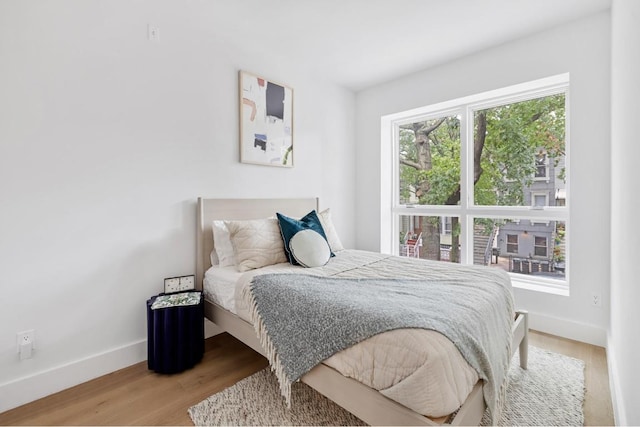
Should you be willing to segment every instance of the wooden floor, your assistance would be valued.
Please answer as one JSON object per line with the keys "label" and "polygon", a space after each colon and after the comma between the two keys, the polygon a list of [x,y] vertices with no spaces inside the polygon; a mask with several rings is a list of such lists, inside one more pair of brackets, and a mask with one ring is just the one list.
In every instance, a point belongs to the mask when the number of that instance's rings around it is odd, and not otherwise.
{"label": "wooden floor", "polygon": [[[190,370],[174,375],[160,375],[147,370],[146,362],[132,366],[0,414],[0,425],[193,425],[187,411],[189,407],[222,390],[268,365],[267,360],[228,334],[221,334],[207,340],[203,361]],[[585,375],[586,387],[585,414],[585,425],[613,425],[605,349],[532,331],[530,335],[530,344],[542,348],[584,360],[586,365]]]}

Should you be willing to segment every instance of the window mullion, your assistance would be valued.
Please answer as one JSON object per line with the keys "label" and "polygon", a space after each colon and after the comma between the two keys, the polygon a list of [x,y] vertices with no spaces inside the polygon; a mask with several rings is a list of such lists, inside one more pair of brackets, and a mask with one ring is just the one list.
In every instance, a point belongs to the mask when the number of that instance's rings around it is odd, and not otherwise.
{"label": "window mullion", "polygon": [[460,199],[461,209],[460,221],[461,225],[460,229],[461,231],[460,239],[462,251],[461,252],[461,263],[466,264],[473,263],[473,218],[469,217],[469,209],[473,204],[473,122],[472,113],[469,107],[465,105],[462,109],[460,130],[461,146],[461,195]]}

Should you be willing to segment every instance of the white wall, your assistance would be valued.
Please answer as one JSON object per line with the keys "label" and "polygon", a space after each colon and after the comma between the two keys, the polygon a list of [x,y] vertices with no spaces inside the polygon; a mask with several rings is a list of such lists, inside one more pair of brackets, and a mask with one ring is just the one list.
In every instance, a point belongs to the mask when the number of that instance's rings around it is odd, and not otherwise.
{"label": "white wall", "polygon": [[[354,114],[355,96],[298,66],[294,61],[241,50],[217,30],[216,22],[233,20],[211,2],[67,0],[63,2],[2,0],[0,8],[0,411],[106,372],[146,358],[145,300],[162,290],[163,277],[195,273],[195,201],[197,197],[281,197],[320,196],[322,207],[330,207],[345,247],[354,246],[355,182]],[[290,170],[238,163],[238,69],[250,71],[294,87],[294,121],[295,167]],[[19,361],[16,352],[16,332],[35,328],[38,347],[32,359]],[[160,27],[160,43],[147,41],[147,24]]]}
{"label": "white wall", "polygon": [[614,0],[612,4],[612,72],[611,119],[612,171],[611,194],[612,203],[611,214],[611,321],[608,345],[608,356],[616,425],[640,425],[640,371],[638,367],[638,356],[640,352],[640,341],[638,337],[640,289],[638,277],[638,257],[640,245],[640,231],[637,225],[637,211],[640,201],[638,186],[640,175],[637,160],[640,156],[640,148],[638,136],[638,127],[640,88],[638,81],[640,70],[640,2],[628,0]]}
{"label": "white wall", "polygon": [[[380,166],[389,161],[380,154],[380,117],[389,114],[563,73],[570,72],[570,156],[571,214],[569,228],[571,243],[570,257],[571,279],[570,297],[549,294],[518,289],[514,290],[517,307],[530,310],[532,328],[600,345],[605,345],[609,311],[609,228],[610,154],[608,148],[610,125],[610,14],[606,12],[533,36],[512,42],[360,92],[356,101],[357,163],[357,244],[360,249],[376,250],[380,249],[380,188],[389,178],[380,174]],[[590,301],[591,292],[601,293],[604,308],[591,308]]]}

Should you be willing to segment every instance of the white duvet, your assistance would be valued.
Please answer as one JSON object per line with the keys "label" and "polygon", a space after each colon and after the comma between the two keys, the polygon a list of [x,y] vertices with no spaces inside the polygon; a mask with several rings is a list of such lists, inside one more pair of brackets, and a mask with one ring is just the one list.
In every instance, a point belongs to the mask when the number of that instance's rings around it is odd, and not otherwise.
{"label": "white duvet", "polygon": [[[402,329],[383,333],[370,338],[327,359],[323,363],[335,369],[345,376],[353,378],[417,412],[432,417],[441,417],[454,412],[466,399],[478,379],[476,371],[466,362],[452,342],[438,332],[420,329]],[[293,266],[287,263],[272,265],[240,274],[234,289],[234,311],[240,317],[249,322],[247,291],[243,292],[254,276],[266,273],[305,273],[323,276],[350,277],[401,277],[425,279],[443,277],[456,277],[460,280],[472,280],[483,271],[472,267],[454,266],[448,263],[430,262],[417,263],[413,260],[364,251],[346,250],[340,252],[324,267],[307,269]],[[210,277],[205,282],[205,292],[211,293],[211,286],[215,287],[215,280]]]}

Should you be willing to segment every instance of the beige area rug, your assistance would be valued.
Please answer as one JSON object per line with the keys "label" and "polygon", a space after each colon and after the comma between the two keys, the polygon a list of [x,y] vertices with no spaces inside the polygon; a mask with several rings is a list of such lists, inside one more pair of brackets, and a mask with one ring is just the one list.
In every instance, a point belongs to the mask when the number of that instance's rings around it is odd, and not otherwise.
{"label": "beige area rug", "polygon": [[[261,371],[212,396],[187,410],[196,425],[364,425],[363,422],[304,384],[296,382],[292,389],[292,406],[290,411],[280,395],[277,381],[267,367]],[[507,399],[500,425],[583,425],[584,377],[584,362],[534,347],[530,347],[528,370],[520,369],[518,355],[514,356],[510,369]]]}

